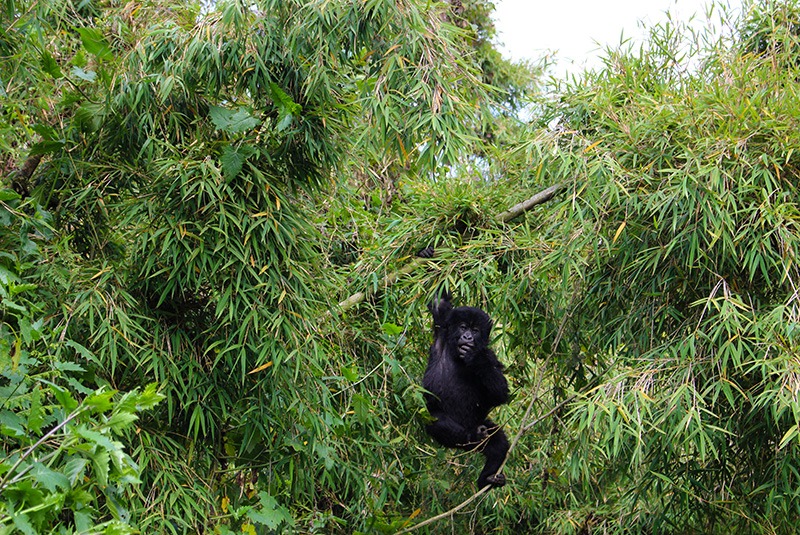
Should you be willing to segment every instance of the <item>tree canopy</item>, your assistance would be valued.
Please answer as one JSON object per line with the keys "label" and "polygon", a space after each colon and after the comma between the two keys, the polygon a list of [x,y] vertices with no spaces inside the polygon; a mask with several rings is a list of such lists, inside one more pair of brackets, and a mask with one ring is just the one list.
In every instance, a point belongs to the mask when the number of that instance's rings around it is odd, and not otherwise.
{"label": "tree canopy", "polygon": [[[205,7],[154,0],[128,4],[13,0],[0,6],[0,428],[0,533],[394,533],[404,530],[476,533],[793,533],[797,531],[800,428],[800,311],[798,304],[798,14],[797,2],[751,2],[737,20],[717,5],[710,10],[733,29],[721,35],[669,21],[652,27],[645,46],[607,50],[604,67],[547,87],[544,64],[512,64],[498,54],[490,0],[424,2],[417,0],[224,2]],[[478,456],[442,450],[423,433],[427,415],[420,383],[431,335],[426,303],[441,287],[452,291],[458,304],[483,307],[496,321],[494,345],[509,377],[513,401],[493,413],[513,438],[505,487],[478,494],[473,482]],[[414,259],[416,251],[431,245],[438,251],[432,260]]]}

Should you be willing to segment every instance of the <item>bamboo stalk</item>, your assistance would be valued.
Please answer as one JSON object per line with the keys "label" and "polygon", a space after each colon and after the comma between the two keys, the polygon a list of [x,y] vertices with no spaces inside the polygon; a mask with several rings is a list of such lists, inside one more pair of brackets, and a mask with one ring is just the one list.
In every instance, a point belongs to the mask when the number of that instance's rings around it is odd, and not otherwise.
{"label": "bamboo stalk", "polygon": [[502,222],[508,222],[522,215],[534,207],[550,200],[566,186],[565,184],[556,184],[538,193],[526,200],[499,214],[496,219]]}

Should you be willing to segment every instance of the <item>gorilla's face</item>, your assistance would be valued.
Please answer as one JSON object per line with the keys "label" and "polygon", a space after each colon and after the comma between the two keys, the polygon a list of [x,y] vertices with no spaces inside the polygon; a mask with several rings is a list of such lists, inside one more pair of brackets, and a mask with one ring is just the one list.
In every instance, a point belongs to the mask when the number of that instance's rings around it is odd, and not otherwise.
{"label": "gorilla's face", "polygon": [[475,348],[476,338],[480,336],[478,330],[471,326],[464,323],[461,323],[458,327],[457,353],[459,358],[463,359]]}
{"label": "gorilla's face", "polygon": [[468,307],[453,308],[447,323],[449,331],[449,341],[452,353],[462,360],[467,359],[478,351],[485,349],[488,345],[491,320],[487,314],[479,309]]}

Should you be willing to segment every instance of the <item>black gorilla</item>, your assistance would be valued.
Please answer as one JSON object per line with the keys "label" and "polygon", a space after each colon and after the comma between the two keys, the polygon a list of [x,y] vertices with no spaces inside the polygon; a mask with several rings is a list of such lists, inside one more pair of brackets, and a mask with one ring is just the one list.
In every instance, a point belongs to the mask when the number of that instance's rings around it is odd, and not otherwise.
{"label": "black gorilla", "polygon": [[508,402],[508,387],[502,367],[495,354],[488,346],[492,320],[483,310],[471,307],[452,307],[449,294],[445,294],[429,303],[429,309],[433,316],[433,340],[423,383],[428,411],[437,420],[426,427],[427,432],[445,447],[481,451],[487,459],[478,479],[479,489],[489,484],[496,488],[506,483],[505,476],[498,471],[509,449],[508,439],[502,429],[487,417],[491,409]]}

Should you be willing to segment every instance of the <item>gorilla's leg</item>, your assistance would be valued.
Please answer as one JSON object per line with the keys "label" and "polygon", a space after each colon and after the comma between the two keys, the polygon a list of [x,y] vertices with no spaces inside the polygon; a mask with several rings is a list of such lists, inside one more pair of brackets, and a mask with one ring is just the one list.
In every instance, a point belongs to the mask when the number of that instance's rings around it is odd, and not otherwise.
{"label": "gorilla's leg", "polygon": [[486,443],[482,448],[482,452],[486,459],[485,464],[478,478],[478,487],[482,488],[490,483],[494,487],[502,487],[506,482],[505,476],[498,472],[505,459],[507,453],[509,449],[509,443],[503,430],[491,421],[488,420],[483,424],[487,426],[489,436]]}
{"label": "gorilla's leg", "polygon": [[471,433],[463,426],[446,415],[432,415],[437,417],[437,421],[426,426],[426,432],[442,445],[446,447],[464,449],[471,445],[474,446],[479,439]]}

